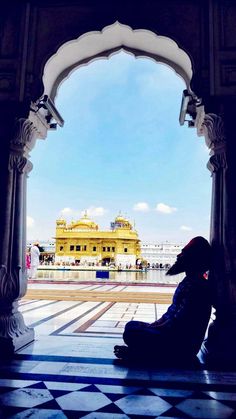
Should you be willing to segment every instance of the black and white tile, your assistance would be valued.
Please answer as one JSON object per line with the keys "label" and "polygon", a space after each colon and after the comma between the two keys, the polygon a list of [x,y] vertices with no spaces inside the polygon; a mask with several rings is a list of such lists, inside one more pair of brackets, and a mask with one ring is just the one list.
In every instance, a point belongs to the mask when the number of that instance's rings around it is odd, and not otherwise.
{"label": "black and white tile", "polygon": [[236,405],[234,392],[224,392],[215,390],[209,392],[202,389],[187,389],[191,384],[184,386],[180,383],[175,383],[174,387],[163,387],[150,382],[133,381],[132,385],[109,383],[109,379],[105,382],[100,378],[101,384],[95,383],[92,377],[85,383],[79,376],[70,381],[64,381],[65,376],[52,377],[52,381],[44,380],[29,380],[25,374],[25,379],[0,379],[0,417],[5,418],[101,418],[139,418],[143,417],[164,418],[189,418],[218,419],[235,418]]}

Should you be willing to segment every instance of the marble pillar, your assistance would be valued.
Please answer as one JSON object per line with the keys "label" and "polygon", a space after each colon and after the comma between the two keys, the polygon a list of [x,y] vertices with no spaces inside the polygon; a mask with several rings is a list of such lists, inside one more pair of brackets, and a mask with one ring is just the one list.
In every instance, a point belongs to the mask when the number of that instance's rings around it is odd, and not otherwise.
{"label": "marble pillar", "polygon": [[1,237],[0,246],[0,347],[2,356],[10,356],[18,349],[33,341],[34,337],[34,330],[26,326],[23,317],[18,308],[19,299],[25,295],[27,287],[27,276],[25,259],[26,241],[26,188],[27,174],[32,170],[32,165],[28,158],[28,152],[34,145],[37,135],[37,129],[31,120],[24,118],[19,118],[15,122],[9,142],[8,152],[1,167],[1,175],[3,179],[1,190],[0,233]]}
{"label": "marble pillar", "polygon": [[213,114],[206,114],[202,126],[202,131],[205,136],[207,146],[210,148],[210,157],[207,167],[211,171],[212,179],[212,203],[211,216],[210,239],[213,250],[213,263],[209,276],[212,292],[212,299],[216,317],[212,324],[210,325],[207,338],[202,345],[201,354],[203,361],[210,366],[224,368],[236,368],[236,289],[235,285],[236,277],[236,232],[235,177],[234,158],[230,155],[229,140],[225,132],[224,120],[220,116]]}

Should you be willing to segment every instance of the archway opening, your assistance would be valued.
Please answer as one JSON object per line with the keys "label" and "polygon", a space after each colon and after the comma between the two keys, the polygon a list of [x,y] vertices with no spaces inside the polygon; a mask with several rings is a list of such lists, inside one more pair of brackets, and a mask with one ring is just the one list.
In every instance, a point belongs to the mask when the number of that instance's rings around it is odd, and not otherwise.
{"label": "archway opening", "polygon": [[[52,236],[54,235],[55,219],[62,215],[70,222],[82,215],[80,211],[87,210],[105,230],[121,208],[135,222],[141,240],[147,242],[169,242],[180,245],[194,235],[208,235],[208,227],[210,176],[203,166],[201,172],[195,169],[201,161],[205,164],[206,150],[196,137],[196,132],[185,127],[179,127],[178,116],[182,91],[186,86],[182,79],[176,76],[173,70],[152,60],[142,58],[136,59],[121,48],[119,53],[113,54],[108,61],[100,60],[93,61],[89,66],[82,66],[61,85],[56,103],[67,122],[65,128],[58,132],[58,142],[55,147],[56,136],[54,132],[49,134],[52,146],[51,165],[55,175],[52,186],[43,192],[49,195],[42,201],[47,202],[50,198],[52,187],[55,196],[60,197],[62,188],[64,201],[54,209],[53,216],[43,216],[50,221]],[[163,260],[149,260],[150,266],[157,263],[160,267],[169,264],[168,253],[171,249],[164,249]],[[41,156],[48,152],[48,144],[41,144]],[[198,190],[197,198],[191,193],[193,183]],[[49,173],[48,165],[44,159],[44,168],[38,170]],[[206,218],[199,228],[199,214]],[[57,153],[57,161],[53,162],[53,158]],[[109,201],[113,203],[113,208],[109,206]],[[36,196],[31,202],[37,202]],[[93,76],[100,74],[100,79]],[[179,252],[180,246],[175,249]],[[132,191],[136,192],[135,198]]]}

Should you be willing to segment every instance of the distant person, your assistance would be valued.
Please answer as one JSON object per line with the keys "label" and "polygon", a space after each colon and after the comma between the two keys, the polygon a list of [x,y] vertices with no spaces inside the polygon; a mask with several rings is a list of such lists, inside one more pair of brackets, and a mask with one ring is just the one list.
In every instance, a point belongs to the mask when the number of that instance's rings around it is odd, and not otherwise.
{"label": "distant person", "polygon": [[36,275],[37,269],[39,265],[39,259],[40,255],[39,244],[38,242],[35,242],[31,248],[30,252],[31,260],[31,277],[32,279],[36,278]]}
{"label": "distant person", "polygon": [[173,266],[168,270],[167,275],[175,275],[186,271],[186,276],[179,284],[174,294],[172,302],[164,315],[158,320],[153,323],[148,323],[140,321],[131,321],[126,324],[123,336],[124,341],[127,346],[114,346],[114,353],[117,358],[129,361],[135,360],[141,361],[145,361],[149,360],[153,362],[164,363],[186,362],[196,360],[196,356],[201,346],[209,322],[211,311],[211,301],[208,282],[205,276],[205,272],[209,270],[211,261],[211,248],[208,242],[202,237],[199,236],[194,238],[183,248],[181,253],[177,256],[177,260]]}
{"label": "distant person", "polygon": [[26,259],[25,263],[26,263],[27,279],[30,276],[31,262],[30,252],[29,249],[26,249]]}

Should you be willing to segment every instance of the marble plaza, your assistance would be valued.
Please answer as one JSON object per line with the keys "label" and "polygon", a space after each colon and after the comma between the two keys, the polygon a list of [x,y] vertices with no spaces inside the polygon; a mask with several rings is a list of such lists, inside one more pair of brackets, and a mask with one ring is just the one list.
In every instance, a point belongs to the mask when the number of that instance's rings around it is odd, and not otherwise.
{"label": "marble plaza", "polygon": [[27,418],[97,418],[106,419],[145,418],[200,418],[205,419],[236,418],[236,373],[209,371],[200,368],[176,369],[159,366],[131,366],[123,365],[113,357],[113,345],[122,343],[122,333],[126,322],[132,319],[140,319],[150,322],[160,317],[167,308],[167,304],[90,301],[32,300],[24,299],[20,303],[20,310],[24,315],[26,324],[35,328],[36,338],[34,343],[17,352],[12,362],[6,362],[0,366],[0,417],[20,419]]}

